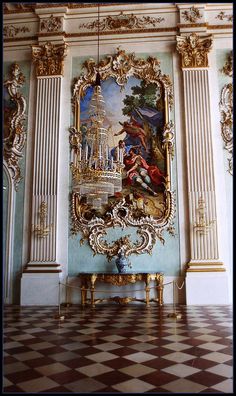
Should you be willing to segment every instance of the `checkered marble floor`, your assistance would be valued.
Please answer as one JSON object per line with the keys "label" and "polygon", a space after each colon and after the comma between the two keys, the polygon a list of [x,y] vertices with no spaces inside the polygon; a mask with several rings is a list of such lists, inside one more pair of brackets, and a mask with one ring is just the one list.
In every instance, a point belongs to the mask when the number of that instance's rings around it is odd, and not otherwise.
{"label": "checkered marble floor", "polygon": [[232,309],[228,306],[177,306],[175,310],[183,316],[179,320],[167,316],[174,311],[170,304],[159,309],[156,304],[148,308],[141,304],[130,304],[123,306],[114,304],[106,305],[99,304],[94,310],[87,306],[84,310],[79,305],[61,309],[64,320],[55,318],[58,312],[57,307],[30,307],[6,306],[4,312],[4,360],[3,371],[4,393],[45,393],[130,393],[233,393],[232,366]]}

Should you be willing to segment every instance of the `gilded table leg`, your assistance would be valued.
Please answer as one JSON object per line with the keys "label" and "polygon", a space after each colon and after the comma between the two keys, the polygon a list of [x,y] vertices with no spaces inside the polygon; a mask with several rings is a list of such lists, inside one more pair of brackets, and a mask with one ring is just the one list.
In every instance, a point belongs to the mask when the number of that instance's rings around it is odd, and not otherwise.
{"label": "gilded table leg", "polygon": [[150,289],[147,285],[145,288],[146,294],[146,300],[145,303],[146,301],[146,306],[149,307],[150,305]]}
{"label": "gilded table leg", "polygon": [[86,289],[85,285],[81,285],[81,303],[83,307],[86,303],[87,292]]}

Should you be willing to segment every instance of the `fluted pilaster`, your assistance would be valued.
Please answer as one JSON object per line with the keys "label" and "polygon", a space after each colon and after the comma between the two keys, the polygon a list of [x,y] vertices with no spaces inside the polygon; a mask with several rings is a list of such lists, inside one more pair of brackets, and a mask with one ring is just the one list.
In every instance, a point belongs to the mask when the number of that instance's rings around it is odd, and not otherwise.
{"label": "fluted pilaster", "polygon": [[213,155],[213,134],[211,116],[211,106],[208,57],[208,53],[212,46],[212,38],[208,36],[202,38],[194,33],[187,36],[177,36],[177,49],[182,57],[184,100],[184,110],[186,141],[187,167],[189,211],[190,253],[190,260],[187,266],[186,289],[187,304],[215,304],[228,302],[228,286],[223,263],[219,260],[219,239],[218,232],[215,179]]}
{"label": "fluted pilaster", "polygon": [[61,89],[63,70],[63,60],[66,54],[67,46],[64,44],[54,45],[48,42],[45,45],[32,47],[32,51],[33,61],[36,65],[37,83],[37,89],[35,127],[34,161],[33,180],[32,213],[32,223],[30,261],[24,272],[59,272],[61,271],[58,261],[58,218],[59,214],[58,201],[58,186],[59,182],[58,178],[59,166],[59,143],[61,100]]}

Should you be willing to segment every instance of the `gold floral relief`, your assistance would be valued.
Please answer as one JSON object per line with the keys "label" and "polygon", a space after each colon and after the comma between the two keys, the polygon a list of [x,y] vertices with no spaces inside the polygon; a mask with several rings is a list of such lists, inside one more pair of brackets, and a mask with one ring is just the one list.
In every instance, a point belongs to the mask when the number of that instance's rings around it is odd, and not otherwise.
{"label": "gold floral relief", "polygon": [[201,19],[203,15],[201,14],[199,9],[193,6],[188,10],[186,10],[182,12],[182,17],[183,15],[184,20],[189,22],[194,23],[199,19]]}
{"label": "gold floral relief", "polygon": [[[72,234],[77,234],[82,231],[82,244],[86,238],[95,255],[96,253],[104,254],[110,259],[122,251],[125,255],[151,253],[156,241],[165,242],[163,235],[164,230],[174,236],[175,195],[172,189],[171,164],[174,156],[174,125],[170,117],[170,112],[173,105],[173,87],[169,76],[161,72],[159,60],[151,56],[146,59],[136,57],[134,53],[127,53],[119,47],[116,53],[103,58],[98,64],[92,59],[86,60],[84,64],[86,72],[75,79],[73,87],[73,98],[74,124],[70,129],[70,141],[71,153],[78,153],[89,129],[89,123],[87,113],[87,104],[93,88],[98,70],[101,78],[101,90],[106,92],[108,96],[104,98],[108,108],[106,121],[108,126],[110,141],[110,154],[115,156],[117,144],[122,140],[124,148],[124,168],[122,172],[122,191],[109,198],[108,204],[98,210],[91,208],[84,197],[72,189],[71,202]],[[106,241],[108,230],[119,227],[121,231],[128,227],[136,229],[137,240],[133,240],[131,236],[127,234],[111,242]],[[71,165],[72,178],[75,184],[80,182],[80,172],[72,160]],[[135,153],[136,167],[149,169],[149,173],[140,170],[140,173],[130,171],[133,161],[131,150]],[[128,126],[132,121],[136,134],[132,134]],[[160,175],[160,179],[151,176],[151,172]],[[124,120],[128,117],[129,121]]]}

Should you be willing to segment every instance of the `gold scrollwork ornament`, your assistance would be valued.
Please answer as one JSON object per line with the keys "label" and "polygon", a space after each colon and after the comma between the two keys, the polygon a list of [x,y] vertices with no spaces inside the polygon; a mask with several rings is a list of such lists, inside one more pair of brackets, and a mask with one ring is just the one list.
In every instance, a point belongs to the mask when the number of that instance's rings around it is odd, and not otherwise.
{"label": "gold scrollwork ornament", "polygon": [[165,19],[161,17],[154,17],[146,16],[138,17],[133,14],[124,14],[122,10],[119,15],[115,16],[108,16],[102,19],[99,24],[97,20],[93,22],[85,24],[81,24],[78,28],[85,28],[90,30],[94,29],[97,30],[99,26],[100,31],[119,30],[127,29],[131,30],[143,28],[147,28],[147,25],[150,25],[154,27]]}

